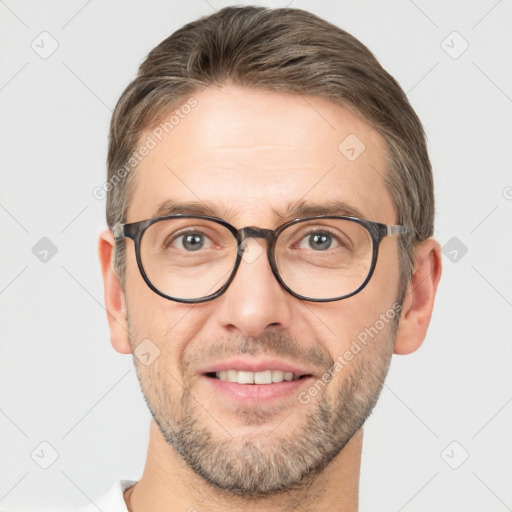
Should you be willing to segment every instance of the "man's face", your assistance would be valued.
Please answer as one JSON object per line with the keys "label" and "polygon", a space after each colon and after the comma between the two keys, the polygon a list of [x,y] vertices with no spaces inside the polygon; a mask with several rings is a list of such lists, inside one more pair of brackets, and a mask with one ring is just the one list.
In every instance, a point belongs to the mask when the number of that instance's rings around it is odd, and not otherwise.
{"label": "man's face", "polygon": [[[290,488],[327,466],[361,426],[377,399],[392,355],[396,322],[378,322],[397,300],[399,278],[397,240],[389,236],[382,241],[373,279],[360,293],[342,301],[315,303],[298,300],[281,287],[271,272],[263,239],[248,239],[246,248],[258,257],[243,259],[233,282],[222,296],[201,304],[181,304],[158,296],[145,284],[137,267],[132,241],[127,241],[126,303],[132,349],[148,338],[159,349],[159,356],[148,366],[135,358],[137,372],[146,401],[166,441],[207,481],[231,492],[257,495]],[[144,158],[135,172],[134,191],[126,222],[133,222],[155,217],[166,202],[207,204],[236,228],[251,226],[272,229],[295,217],[277,216],[274,211],[285,213],[289,204],[324,205],[342,201],[368,219],[388,224],[397,223],[394,208],[385,184],[386,152],[383,138],[355,114],[324,99],[224,86],[222,90],[212,88],[195,95],[199,104]],[[217,370],[290,371],[299,379],[268,384],[244,384],[222,381],[214,376]],[[366,343],[353,344],[364,330],[373,327]],[[354,148],[354,135],[365,145]],[[330,369],[333,378],[321,381]]]}

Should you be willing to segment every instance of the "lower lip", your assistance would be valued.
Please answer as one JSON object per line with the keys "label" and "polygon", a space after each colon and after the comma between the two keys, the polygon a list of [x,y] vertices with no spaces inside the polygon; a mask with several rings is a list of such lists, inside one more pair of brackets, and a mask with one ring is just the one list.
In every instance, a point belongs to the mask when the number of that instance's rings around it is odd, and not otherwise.
{"label": "lower lip", "polygon": [[265,384],[261,385],[255,384],[240,384],[221,380],[217,378],[213,378],[203,375],[202,378],[207,380],[216,392],[222,393],[233,399],[244,402],[257,402],[268,401],[289,396],[298,394],[300,388],[310,385],[314,377],[306,377],[292,381],[285,381],[278,383]]}

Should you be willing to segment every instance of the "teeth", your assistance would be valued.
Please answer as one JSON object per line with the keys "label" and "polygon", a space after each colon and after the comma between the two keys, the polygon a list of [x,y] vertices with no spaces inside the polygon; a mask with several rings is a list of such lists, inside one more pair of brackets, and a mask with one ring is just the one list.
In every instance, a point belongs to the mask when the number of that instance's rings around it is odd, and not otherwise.
{"label": "teeth", "polygon": [[254,378],[255,374],[253,372],[245,371],[239,371],[238,374],[237,382],[240,384],[253,384],[254,382]]}
{"label": "teeth", "polygon": [[258,372],[242,371],[238,371],[234,369],[230,369],[216,372],[216,376],[223,381],[233,382],[241,384],[264,384],[279,383],[285,381],[297,380],[299,377],[291,372],[284,372],[280,370],[266,370]]}
{"label": "teeth", "polygon": [[283,372],[279,370],[273,370],[272,373],[272,380],[274,383],[278,383],[283,381],[284,379],[284,372]]}
{"label": "teeth", "polygon": [[272,383],[272,371],[270,370],[265,370],[267,371],[263,371],[254,373],[254,383],[257,384],[268,384]]}

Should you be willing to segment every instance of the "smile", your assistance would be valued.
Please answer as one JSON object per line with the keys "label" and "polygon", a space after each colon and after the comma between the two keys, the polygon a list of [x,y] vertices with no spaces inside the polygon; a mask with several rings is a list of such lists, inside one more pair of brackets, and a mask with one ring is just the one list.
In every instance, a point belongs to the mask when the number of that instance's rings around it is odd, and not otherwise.
{"label": "smile", "polygon": [[224,381],[241,384],[265,384],[280,383],[284,381],[294,381],[306,376],[305,375],[295,374],[292,372],[286,372],[279,370],[269,370],[271,369],[256,372],[231,369],[220,371],[208,375]]}

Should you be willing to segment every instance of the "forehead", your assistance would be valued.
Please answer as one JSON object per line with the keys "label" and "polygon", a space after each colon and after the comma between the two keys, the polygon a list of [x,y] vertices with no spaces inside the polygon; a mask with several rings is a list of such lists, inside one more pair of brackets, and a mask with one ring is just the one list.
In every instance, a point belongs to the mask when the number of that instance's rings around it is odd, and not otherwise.
{"label": "forehead", "polygon": [[174,204],[195,203],[195,211],[224,218],[234,224],[257,224],[272,227],[284,219],[297,213],[299,206],[343,205],[347,211],[339,214],[359,214],[367,219],[390,223],[395,222],[395,212],[384,181],[387,171],[387,153],[384,140],[368,123],[348,109],[322,98],[287,94],[229,86],[221,88],[210,88],[194,95],[195,107],[181,109],[179,104],[163,115],[161,123],[143,133],[139,142],[150,148],[135,170],[133,193],[127,216],[128,222],[150,218],[163,213],[179,213]]}

